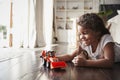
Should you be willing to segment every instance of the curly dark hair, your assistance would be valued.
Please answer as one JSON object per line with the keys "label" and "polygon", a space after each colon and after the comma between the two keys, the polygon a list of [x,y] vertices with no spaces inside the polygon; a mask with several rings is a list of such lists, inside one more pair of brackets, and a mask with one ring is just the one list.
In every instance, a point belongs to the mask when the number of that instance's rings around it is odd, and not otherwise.
{"label": "curly dark hair", "polygon": [[78,22],[77,20],[77,24],[81,26],[82,27],[84,27],[92,30],[96,32],[100,32],[102,37],[104,34],[110,34],[109,30],[106,28],[102,18],[95,13],[87,13],[79,17]]}

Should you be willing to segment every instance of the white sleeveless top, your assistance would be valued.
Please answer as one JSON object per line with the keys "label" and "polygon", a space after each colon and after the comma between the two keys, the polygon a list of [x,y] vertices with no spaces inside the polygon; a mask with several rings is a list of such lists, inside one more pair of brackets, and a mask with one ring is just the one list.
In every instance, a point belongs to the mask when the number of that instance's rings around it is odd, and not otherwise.
{"label": "white sleeveless top", "polygon": [[[95,60],[98,59],[103,58],[103,54],[104,54],[103,50],[106,44],[110,42],[114,42],[112,36],[108,34],[107,34],[103,36],[100,41],[95,52],[93,54],[91,45],[89,46],[81,45],[82,48],[87,51],[90,58]],[[115,48],[114,46],[115,50],[115,62],[116,62],[120,61],[120,44],[118,49],[118,44],[117,47],[115,43]]]}

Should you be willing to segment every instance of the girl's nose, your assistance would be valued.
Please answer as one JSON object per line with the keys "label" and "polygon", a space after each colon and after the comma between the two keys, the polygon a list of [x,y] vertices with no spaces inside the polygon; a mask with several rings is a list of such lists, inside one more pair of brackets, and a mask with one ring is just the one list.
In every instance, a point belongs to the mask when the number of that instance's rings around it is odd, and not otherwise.
{"label": "girl's nose", "polygon": [[81,34],[80,37],[79,35],[80,40],[85,39],[85,36]]}

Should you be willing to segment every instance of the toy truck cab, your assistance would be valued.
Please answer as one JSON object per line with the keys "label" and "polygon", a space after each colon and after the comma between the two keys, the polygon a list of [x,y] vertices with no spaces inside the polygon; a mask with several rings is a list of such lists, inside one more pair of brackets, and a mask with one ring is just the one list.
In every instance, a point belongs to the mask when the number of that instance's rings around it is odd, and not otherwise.
{"label": "toy truck cab", "polygon": [[55,55],[56,52],[54,51],[47,51],[43,50],[40,57],[43,59],[43,65],[48,68],[52,69],[59,68],[65,68],[67,66],[65,62],[63,61],[59,61],[57,57]]}

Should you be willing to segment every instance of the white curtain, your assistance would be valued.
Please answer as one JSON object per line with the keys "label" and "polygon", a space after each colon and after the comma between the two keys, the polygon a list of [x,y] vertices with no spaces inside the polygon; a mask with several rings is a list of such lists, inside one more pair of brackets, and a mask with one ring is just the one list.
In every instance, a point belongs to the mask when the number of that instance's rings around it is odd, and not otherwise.
{"label": "white curtain", "polygon": [[36,26],[37,30],[36,28],[37,32],[36,30],[37,34],[37,42],[36,40],[37,47],[42,47],[46,45],[45,40],[44,33],[43,20],[43,0],[36,0],[36,24],[37,28]]}
{"label": "white curtain", "polygon": [[12,29],[13,37],[13,47],[19,47],[30,48],[34,48],[36,44],[35,45],[36,41],[36,26],[35,15],[35,11],[36,1],[34,0],[13,0],[13,31]]}
{"label": "white curtain", "polygon": [[43,30],[44,32],[43,33],[45,41],[46,46],[45,49],[48,50],[53,50],[51,49],[51,45],[53,42],[53,6],[54,0],[43,0]]}
{"label": "white curtain", "polygon": [[53,4],[54,0],[42,0],[44,1],[43,4],[43,22],[44,32],[45,38],[46,46],[48,46],[52,44],[53,34]]}
{"label": "white curtain", "polygon": [[18,47],[29,48],[34,48],[36,46],[40,47],[41,46],[51,45],[52,44],[53,34],[53,4],[54,0],[13,0],[13,27],[12,31],[13,37],[13,47],[17,47],[20,48]]}
{"label": "white curtain", "polygon": [[36,27],[37,25],[36,30],[37,36],[36,40],[37,39],[36,43],[38,47],[48,46],[48,45],[52,44],[53,34],[52,35],[53,31],[53,27],[52,29],[53,25],[53,4],[54,0],[36,0]]}

